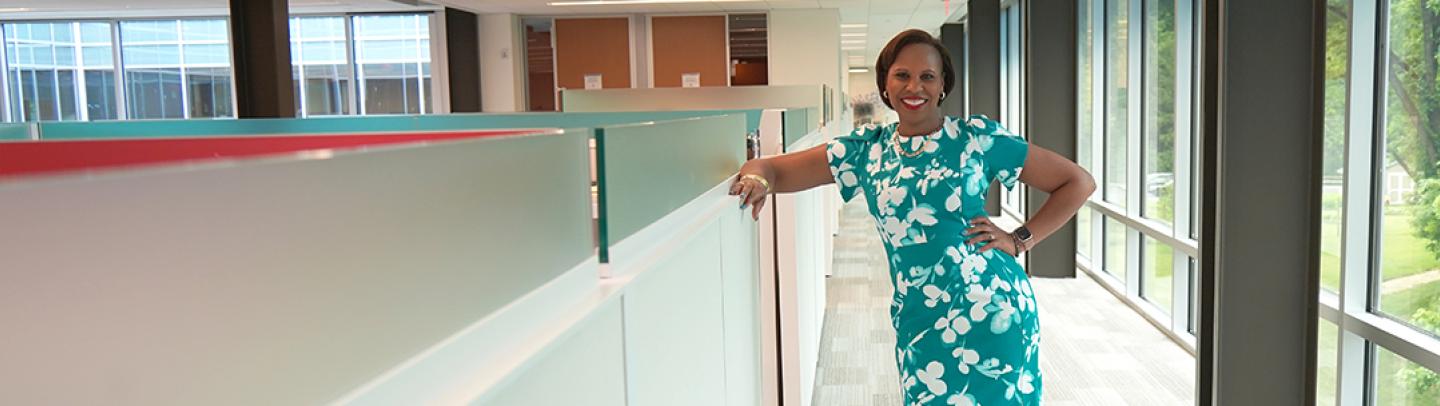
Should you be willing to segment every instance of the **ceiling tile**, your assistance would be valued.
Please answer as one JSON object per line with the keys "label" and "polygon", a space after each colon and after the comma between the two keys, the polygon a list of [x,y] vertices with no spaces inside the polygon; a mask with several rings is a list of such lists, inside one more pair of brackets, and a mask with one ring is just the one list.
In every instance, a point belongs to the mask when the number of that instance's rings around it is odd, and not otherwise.
{"label": "ceiling tile", "polygon": [[[884,0],[882,1],[874,1],[870,2],[870,12],[873,14],[903,14],[910,15],[922,0]],[[936,1],[934,0],[926,0],[929,1]]]}

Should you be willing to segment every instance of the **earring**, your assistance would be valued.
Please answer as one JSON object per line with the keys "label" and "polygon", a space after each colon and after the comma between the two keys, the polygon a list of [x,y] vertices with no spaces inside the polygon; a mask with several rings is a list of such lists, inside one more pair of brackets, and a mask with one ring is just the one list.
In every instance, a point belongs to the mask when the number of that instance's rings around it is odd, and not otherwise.
{"label": "earring", "polygon": [[888,91],[882,91],[882,97],[886,98],[887,99],[889,98],[888,93]]}
{"label": "earring", "polygon": [[942,92],[940,96],[940,101],[944,102],[943,101],[946,97],[947,94],[946,93],[942,91]]}

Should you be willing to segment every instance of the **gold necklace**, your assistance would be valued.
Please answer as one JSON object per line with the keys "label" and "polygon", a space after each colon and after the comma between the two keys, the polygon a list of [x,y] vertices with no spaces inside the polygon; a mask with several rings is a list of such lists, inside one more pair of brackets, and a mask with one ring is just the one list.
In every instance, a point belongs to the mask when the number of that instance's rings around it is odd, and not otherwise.
{"label": "gold necklace", "polygon": [[[893,140],[894,148],[896,149],[897,153],[907,158],[914,158],[919,156],[925,152],[924,142],[920,149],[913,152],[908,152],[901,144],[901,136],[898,127],[897,128]],[[912,137],[927,137],[934,134],[936,132],[943,130],[943,122],[941,128],[928,133],[930,135],[917,135]]]}

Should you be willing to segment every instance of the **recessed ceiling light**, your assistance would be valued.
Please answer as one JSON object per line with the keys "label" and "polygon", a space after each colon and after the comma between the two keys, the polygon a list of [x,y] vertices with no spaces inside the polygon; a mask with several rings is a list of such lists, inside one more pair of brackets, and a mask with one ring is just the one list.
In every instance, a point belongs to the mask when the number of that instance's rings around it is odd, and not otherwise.
{"label": "recessed ceiling light", "polygon": [[854,24],[840,24],[841,28],[867,28],[869,24],[861,23],[858,23]]}
{"label": "recessed ceiling light", "polygon": [[867,40],[850,40],[846,39],[848,40],[842,40],[841,43],[844,44],[865,44]]}
{"label": "recessed ceiling light", "polygon": [[849,68],[849,72],[852,73],[865,73],[869,72],[869,68],[863,67],[851,67],[853,68]]}
{"label": "recessed ceiling light", "polygon": [[844,37],[863,37],[867,35],[869,35],[865,33],[842,33],[841,36]]}
{"label": "recessed ceiling light", "polygon": [[29,8],[0,8],[0,13],[11,12],[24,12],[31,11],[31,9]]}

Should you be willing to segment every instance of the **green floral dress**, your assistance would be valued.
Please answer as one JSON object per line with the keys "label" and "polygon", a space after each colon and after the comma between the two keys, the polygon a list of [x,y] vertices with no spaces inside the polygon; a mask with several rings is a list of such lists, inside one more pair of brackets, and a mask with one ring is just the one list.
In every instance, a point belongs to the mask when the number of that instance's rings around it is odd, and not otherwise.
{"label": "green floral dress", "polygon": [[843,198],[847,201],[863,191],[886,249],[894,288],[891,317],[897,335],[896,358],[906,405],[1031,405],[1040,403],[1042,382],[1039,360],[1039,324],[1035,299],[1026,273],[1011,255],[997,249],[978,254],[979,244],[967,244],[964,234],[972,218],[984,215],[985,197],[994,178],[1009,189],[1016,185],[1029,145],[987,117],[976,115],[967,119],[947,118],[940,132],[896,140],[895,125],[859,128],[852,136],[840,136],[826,144],[829,164]]}

